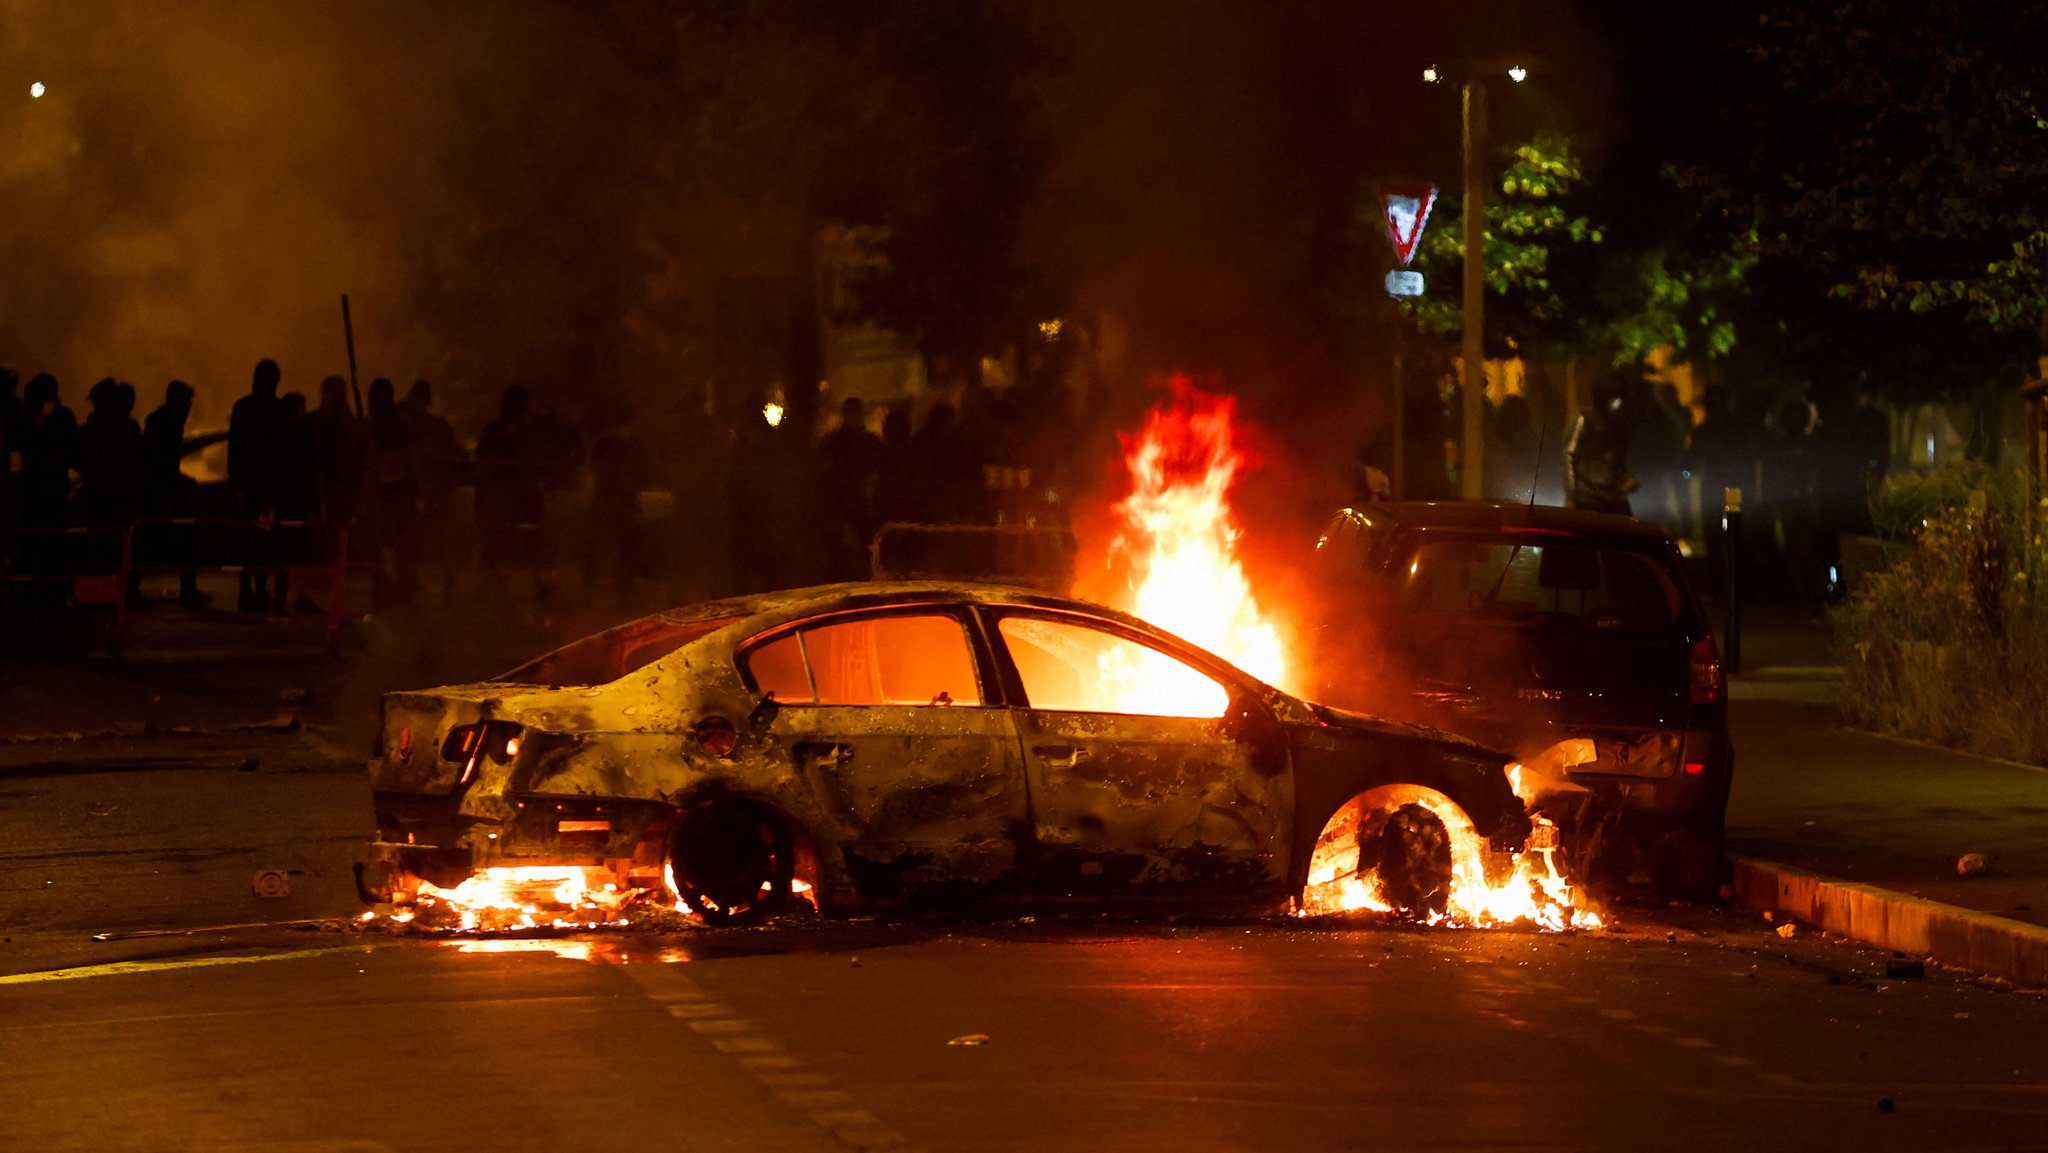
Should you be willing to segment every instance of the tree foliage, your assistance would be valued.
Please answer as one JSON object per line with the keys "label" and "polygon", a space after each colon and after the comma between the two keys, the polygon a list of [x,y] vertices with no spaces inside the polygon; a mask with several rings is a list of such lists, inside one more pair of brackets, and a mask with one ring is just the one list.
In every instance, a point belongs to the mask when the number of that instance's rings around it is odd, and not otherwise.
{"label": "tree foliage", "polygon": [[1959,309],[1969,320],[1995,328],[2037,328],[2048,300],[2048,139],[2048,82],[2041,77],[2039,46],[2048,40],[2048,8],[1971,0],[1836,0],[1823,4],[1783,4],[1764,13],[1746,47],[1757,72],[1749,99],[1740,103],[1749,124],[1715,166],[1690,173],[1739,223],[1754,228],[1763,253],[1786,257],[1825,277],[1833,294],[1863,304],[1925,313]]}
{"label": "tree foliage", "polygon": [[[1484,252],[1488,354],[1534,345],[1575,342],[1579,334],[1578,314],[1591,295],[1590,265],[1573,250],[1602,244],[1603,231],[1582,209],[1586,175],[1564,136],[1545,132],[1513,147],[1508,165],[1489,187]],[[1461,288],[1465,246],[1461,198],[1454,194],[1440,197],[1415,261],[1432,290],[1404,303],[1426,334],[1456,335],[1464,326]],[[1375,224],[1379,205],[1371,207]]]}

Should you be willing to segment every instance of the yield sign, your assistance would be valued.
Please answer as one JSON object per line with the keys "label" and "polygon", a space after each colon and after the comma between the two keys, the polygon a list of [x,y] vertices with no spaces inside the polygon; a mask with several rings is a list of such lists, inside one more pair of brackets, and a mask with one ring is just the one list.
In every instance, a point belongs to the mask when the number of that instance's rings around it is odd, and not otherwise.
{"label": "yield sign", "polygon": [[1417,185],[1388,189],[1382,196],[1384,216],[1390,240],[1400,263],[1404,267],[1410,263],[1425,227],[1437,193],[1435,186]]}

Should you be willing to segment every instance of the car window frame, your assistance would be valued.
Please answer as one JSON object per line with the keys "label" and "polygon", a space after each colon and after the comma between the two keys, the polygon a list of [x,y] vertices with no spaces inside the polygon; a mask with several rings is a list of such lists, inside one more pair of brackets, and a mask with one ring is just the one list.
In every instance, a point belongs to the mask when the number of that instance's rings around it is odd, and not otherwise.
{"label": "car window frame", "polygon": [[1010,707],[1037,712],[1075,712],[1032,706],[1001,629],[1002,620],[1013,617],[1044,620],[1095,629],[1152,649],[1199,672],[1223,686],[1228,697],[1225,711],[1217,717],[1191,717],[1147,713],[1091,712],[1086,715],[1126,717],[1163,721],[1189,721],[1209,723],[1227,719],[1245,709],[1247,701],[1263,697],[1247,683],[1248,675],[1197,648],[1167,634],[1132,627],[1113,618],[1037,605],[982,605],[980,609],[986,641],[996,661]]}
{"label": "car window frame", "polygon": [[[767,627],[734,646],[732,659],[735,672],[748,692],[758,697],[763,695],[751,669],[751,654],[790,635],[795,635],[813,700],[774,699],[777,706],[788,708],[1003,708],[1002,683],[991,658],[988,640],[970,606],[947,602],[922,603],[832,610]],[[940,616],[951,620],[960,628],[970,656],[980,700],[970,704],[956,701],[947,705],[856,704],[816,701],[817,685],[803,632],[829,625],[893,617],[919,617]]]}

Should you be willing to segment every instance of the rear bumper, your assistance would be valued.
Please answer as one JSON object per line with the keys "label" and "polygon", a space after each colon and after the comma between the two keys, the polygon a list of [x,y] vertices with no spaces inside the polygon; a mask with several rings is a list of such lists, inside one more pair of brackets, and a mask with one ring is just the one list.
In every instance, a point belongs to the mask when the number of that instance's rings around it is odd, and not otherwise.
{"label": "rear bumper", "polygon": [[623,882],[635,877],[658,877],[674,808],[665,804],[584,797],[509,796],[493,807],[502,815],[487,817],[464,811],[462,795],[378,791],[373,795],[379,838],[368,847],[358,876],[364,894],[379,901],[415,888],[419,879],[450,888],[483,869],[502,866],[574,866],[610,868]]}
{"label": "rear bumper", "polygon": [[[1615,775],[1595,773],[1570,773],[1568,783],[1587,789],[1600,800],[1620,810],[1624,826],[1656,831],[1683,826],[1720,828],[1726,807],[1732,778],[1732,749],[1726,733],[1688,732],[1683,735],[1682,754],[1676,771],[1664,776]],[[1697,773],[1688,770],[1693,764],[1700,767]]]}

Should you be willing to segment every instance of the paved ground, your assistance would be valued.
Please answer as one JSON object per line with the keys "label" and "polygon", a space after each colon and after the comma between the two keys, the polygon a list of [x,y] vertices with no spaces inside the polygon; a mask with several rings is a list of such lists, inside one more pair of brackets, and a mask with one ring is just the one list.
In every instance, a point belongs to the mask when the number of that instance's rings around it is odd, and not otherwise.
{"label": "paved ground", "polygon": [[[92,659],[0,666],[0,826],[0,1138],[0,1149],[369,1151],[389,1149],[1158,1148],[2048,1148],[2047,1002],[1958,979],[1887,977],[1889,957],[1733,912],[1634,907],[1619,910],[1620,932],[1566,936],[1287,924],[780,925],[754,932],[429,945],[328,928],[208,929],[354,912],[348,867],[370,817],[361,766],[378,686],[475,678],[503,665],[515,631],[434,639],[373,620],[343,661],[316,651],[178,663]],[[1781,629],[1755,639],[1731,706],[1739,758],[1730,832],[1737,849],[2025,917],[2048,872],[2032,845],[2048,775],[1840,731],[1812,640]],[[1964,850],[1992,853],[1991,873],[1955,881],[1952,860]],[[257,898],[252,873],[285,871],[291,897]]]}
{"label": "paved ground", "polygon": [[[1731,682],[1730,721],[1738,761],[1728,816],[1730,849],[1792,866],[2048,926],[2048,770],[2001,762],[1845,729],[1835,705],[1841,684],[1830,664],[1825,630],[1808,622],[1766,619],[1748,638],[1746,672]],[[1985,853],[1990,867],[1980,874],[1958,875],[1958,859],[1969,853]]]}
{"label": "paved ground", "polygon": [[0,986],[0,1148],[48,1150],[487,1150],[1177,1149],[2048,1149],[2048,1004],[1945,979],[1886,980],[1880,958],[1836,945],[1778,939],[1750,920],[1681,912],[1667,930],[1569,937],[1391,929],[1344,930],[1267,925],[784,929],[639,942],[628,939],[364,948],[338,940],[295,958]]}

